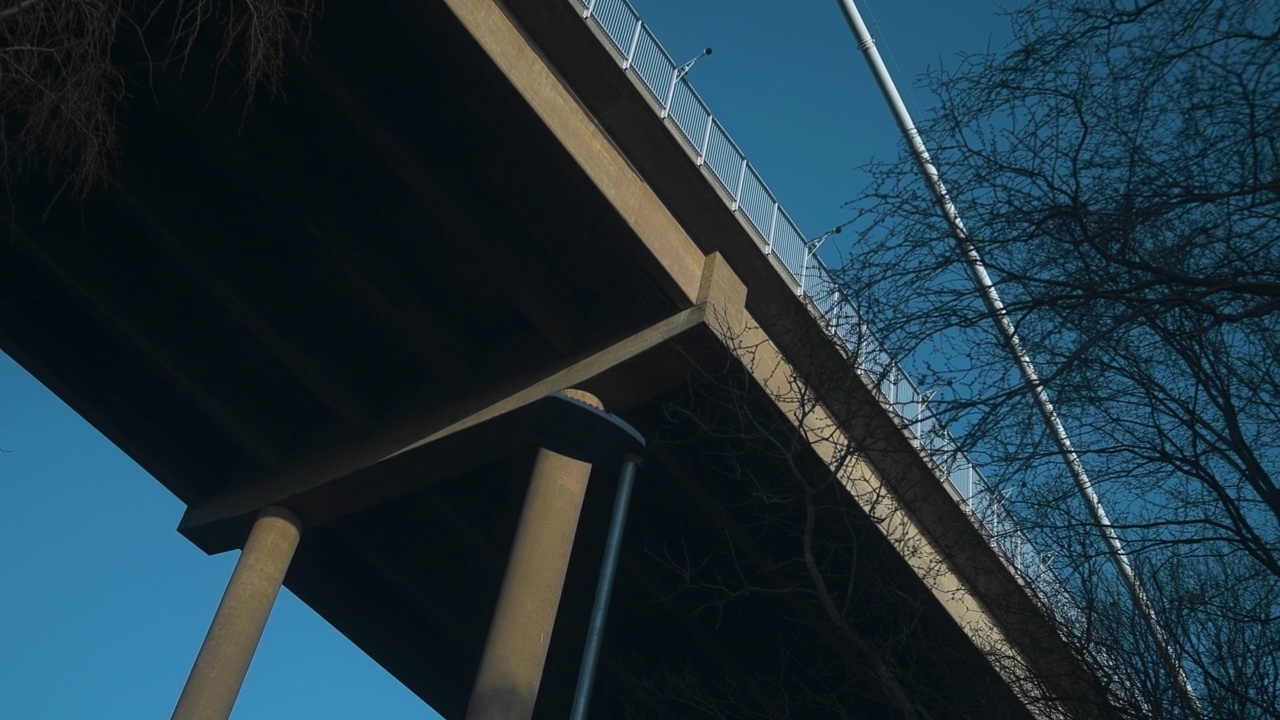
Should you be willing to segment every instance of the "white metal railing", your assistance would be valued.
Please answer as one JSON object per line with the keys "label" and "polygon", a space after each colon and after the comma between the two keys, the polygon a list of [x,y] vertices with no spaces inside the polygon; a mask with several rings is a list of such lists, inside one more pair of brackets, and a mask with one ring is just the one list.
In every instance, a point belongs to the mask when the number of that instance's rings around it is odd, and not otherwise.
{"label": "white metal railing", "polygon": [[776,254],[787,272],[787,279],[836,339],[840,340],[870,385],[881,393],[883,403],[899,417],[916,447],[935,464],[941,476],[962,499],[962,505],[980,530],[1031,585],[1038,597],[1062,620],[1073,621],[1079,614],[1061,579],[1032,544],[1004,507],[1005,497],[989,483],[942,424],[927,410],[927,400],[862,319],[855,304],[840,291],[838,282],[823,261],[806,248],[807,239],[717,119],[628,0],[568,0],[580,9],[583,18],[601,29],[623,70],[635,75],[692,154],[696,164],[707,167],[710,176],[728,196],[730,208],[748,221],[765,255]]}

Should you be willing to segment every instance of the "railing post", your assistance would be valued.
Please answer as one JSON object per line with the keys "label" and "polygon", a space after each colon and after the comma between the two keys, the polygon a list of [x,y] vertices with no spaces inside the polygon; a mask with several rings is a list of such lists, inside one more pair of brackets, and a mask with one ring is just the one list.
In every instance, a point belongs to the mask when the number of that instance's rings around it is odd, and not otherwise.
{"label": "railing post", "polygon": [[668,117],[671,104],[673,99],[675,87],[680,78],[680,68],[676,68],[673,72],[667,95],[661,112],[660,117],[664,119]]}
{"label": "railing post", "polygon": [[587,0],[586,7],[581,16],[585,19],[590,18],[593,12],[595,0]]}
{"label": "railing post", "polygon": [[743,157],[741,164],[739,176],[734,197],[734,201],[731,209],[736,212],[739,208],[742,188],[747,168],[748,163],[745,157]]}
{"label": "railing post", "polygon": [[913,434],[916,442],[919,447],[927,450],[923,434],[924,394],[917,392],[914,402],[914,412],[915,416],[911,425]]}
{"label": "railing post", "polygon": [[775,234],[778,215],[779,213],[779,203],[775,200],[773,207],[767,244],[766,251],[766,256],[770,255],[773,251]]}
{"label": "railing post", "polygon": [[704,133],[704,136],[696,163],[699,167],[704,164],[706,154],[709,142],[709,139],[714,119],[712,115],[708,112],[708,116]]}
{"label": "railing post", "polygon": [[638,42],[642,27],[642,20],[637,18],[636,24],[623,66],[623,69],[626,70],[630,68],[632,64],[634,55]]}
{"label": "railing post", "polygon": [[802,298],[805,297],[805,293],[809,261],[812,254],[806,246],[803,250],[804,254],[800,271],[799,284],[797,291],[797,295]]}
{"label": "railing post", "polygon": [[[835,335],[844,345],[843,340],[840,334],[840,325],[839,312],[843,299],[838,288],[832,290],[830,307],[829,311],[831,315],[830,321]],[[833,288],[836,284],[832,282]]]}

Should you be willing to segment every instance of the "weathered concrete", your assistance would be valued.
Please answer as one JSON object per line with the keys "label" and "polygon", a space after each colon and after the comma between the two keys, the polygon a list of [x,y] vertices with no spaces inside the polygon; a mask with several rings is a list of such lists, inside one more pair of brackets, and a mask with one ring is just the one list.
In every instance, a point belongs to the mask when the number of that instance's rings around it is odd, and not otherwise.
{"label": "weathered concrete", "polygon": [[[722,192],[665,123],[650,112],[646,92],[620,71],[571,3],[539,0],[444,0],[394,4],[411,20],[458,35],[422,47],[453,53],[475,87],[440,107],[465,114],[469,97],[499,98],[536,133],[490,132],[523,140],[477,162],[494,166],[455,186],[431,172],[454,173],[450,153],[418,147],[362,89],[373,75],[325,54],[333,74],[309,65],[320,110],[345,144],[353,124],[355,148],[372,149],[371,167],[403,181],[382,186],[397,202],[357,223],[323,206],[346,204],[344,194],[287,181],[293,164],[253,162],[255,146],[230,137],[212,142],[215,153],[239,147],[239,170],[273,215],[261,217],[264,247],[287,254],[298,248],[274,240],[296,206],[305,209],[300,235],[324,228],[305,255],[340,259],[338,237],[392,229],[469,249],[502,233],[552,237],[543,271],[525,275],[487,270],[497,296],[508,296],[516,311],[508,327],[499,312],[478,313],[476,338],[436,321],[430,293],[404,292],[400,308],[370,278],[393,277],[399,251],[343,262],[324,288],[342,294],[380,343],[366,366],[347,357],[345,335],[322,335],[311,345],[264,332],[259,319],[291,317],[296,301],[270,292],[223,296],[216,288],[241,288],[239,275],[199,277],[202,269],[168,250],[168,233],[182,231],[189,218],[161,211],[184,197],[135,176],[128,192],[152,192],[136,223],[113,222],[111,209],[88,215],[105,236],[159,235],[130,249],[151,258],[158,242],[175,266],[137,279],[193,278],[205,286],[178,317],[218,318],[200,313],[215,305],[236,318],[203,347],[179,342],[167,315],[125,302],[115,277],[76,249],[78,234],[54,227],[28,248],[34,275],[45,271],[61,290],[28,309],[6,308],[0,331],[66,397],[190,505],[181,531],[209,553],[238,547],[263,506],[286,506],[317,532],[296,560],[289,582],[330,620],[424,698],[444,698],[451,717],[462,713],[470,678],[450,674],[462,654],[467,676],[489,619],[474,603],[439,614],[429,584],[416,584],[417,560],[378,543],[357,511],[388,515],[379,505],[492,458],[457,450],[459,437],[560,387],[591,390],[615,412],[656,397],[711,359],[723,367],[735,354],[755,379],[749,393],[769,397],[825,461],[912,569],[971,642],[1020,677],[1042,676],[1058,697],[1086,697],[1081,668],[930,464],[913,448],[911,430],[881,406],[872,386],[848,379],[848,357],[828,338],[742,219],[722,202]],[[363,408],[390,408],[371,376],[414,376],[421,398],[376,415],[368,429],[341,396],[347,390]],[[505,209],[506,170],[524,162],[529,179],[558,166],[569,178]],[[646,309],[576,343],[586,313],[566,312],[605,299]],[[487,359],[517,362],[517,370],[487,371],[485,385],[460,383],[467,365]],[[469,181],[512,225],[495,227],[472,215],[489,204],[462,200]],[[279,416],[230,388],[280,388]],[[532,292],[534,279],[558,288],[563,281],[582,291],[576,305]],[[493,259],[472,260],[469,251],[437,257],[459,277]],[[289,428],[325,413],[334,409],[333,423],[294,436]],[[459,282],[446,309],[482,304]],[[537,349],[545,339],[556,351],[520,365],[521,350]],[[609,287],[573,284],[616,266]],[[415,609],[431,618],[420,634],[403,632]],[[591,243],[570,243],[563,231],[595,216],[580,232]],[[181,243],[212,253],[222,245],[194,235]],[[528,208],[568,206],[572,223]],[[296,116],[283,110],[268,126],[297,127]],[[423,366],[446,382],[430,382],[404,369]],[[445,652],[422,641],[453,633]],[[76,358],[106,355],[114,361],[83,365]],[[297,152],[315,154],[327,146],[298,143]],[[241,364],[258,384],[237,383]],[[473,620],[470,635],[458,630],[463,613]],[[347,386],[333,388],[324,379],[329,370]],[[574,256],[588,244],[610,252]],[[476,543],[478,556],[503,550]],[[503,568],[499,558],[488,581],[496,583]],[[275,183],[310,189],[278,193]],[[371,251],[396,246],[396,233]],[[414,359],[395,362],[402,345]],[[281,363],[290,374],[265,372]],[[371,29],[382,34],[385,15]]]}
{"label": "weathered concrete", "polygon": [[[592,465],[543,448],[538,452],[508,563],[467,712],[468,720],[528,720],[532,715]],[[583,391],[565,390],[562,394],[602,409],[599,399]]]}
{"label": "weathered concrete", "polygon": [[282,508],[272,506],[263,509],[255,521],[172,716],[176,720],[216,720],[229,717],[232,709],[301,535],[301,521],[295,514]]}

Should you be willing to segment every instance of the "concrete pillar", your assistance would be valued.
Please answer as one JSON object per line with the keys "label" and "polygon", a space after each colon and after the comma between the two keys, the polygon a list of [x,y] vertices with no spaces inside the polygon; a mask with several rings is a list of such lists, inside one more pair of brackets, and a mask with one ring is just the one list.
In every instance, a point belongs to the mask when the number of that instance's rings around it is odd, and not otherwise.
{"label": "concrete pillar", "polygon": [[223,720],[229,716],[300,538],[301,520],[289,510],[272,506],[261,510],[255,521],[172,716],[176,720]]}
{"label": "concrete pillar", "polygon": [[[466,716],[468,720],[528,720],[532,715],[590,472],[591,464],[542,448],[538,452]],[[592,394],[567,389],[562,394],[602,409],[600,401]]]}

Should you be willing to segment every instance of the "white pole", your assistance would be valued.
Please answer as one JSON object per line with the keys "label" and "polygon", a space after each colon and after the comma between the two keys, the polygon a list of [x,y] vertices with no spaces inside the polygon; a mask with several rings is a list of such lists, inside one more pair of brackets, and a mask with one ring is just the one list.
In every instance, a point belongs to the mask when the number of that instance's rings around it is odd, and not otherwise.
{"label": "white pole", "polygon": [[1109,554],[1148,630],[1170,675],[1193,716],[1202,717],[1201,708],[1187,676],[1160,624],[1157,617],[1090,480],[1053,406],[1048,394],[1022,344],[980,256],[968,233],[912,120],[853,0],[839,0],[847,20],[905,139],[964,257],[974,281],[1047,425],[1108,549]]}

